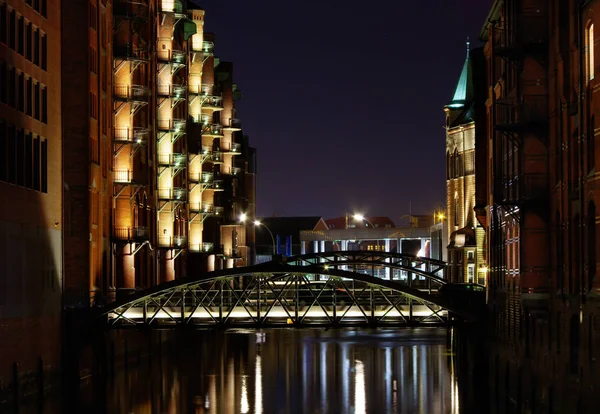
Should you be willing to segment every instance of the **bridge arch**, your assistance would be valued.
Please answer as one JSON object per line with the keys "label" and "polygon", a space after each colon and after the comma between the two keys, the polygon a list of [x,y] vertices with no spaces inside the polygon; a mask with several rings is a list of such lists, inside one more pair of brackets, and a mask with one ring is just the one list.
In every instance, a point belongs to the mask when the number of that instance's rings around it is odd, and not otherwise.
{"label": "bridge arch", "polygon": [[274,261],[259,265],[215,271],[195,277],[172,281],[131,296],[99,311],[109,326],[210,326],[227,325],[231,326],[256,325],[264,326],[288,324],[299,325],[392,325],[445,323],[448,310],[467,319],[472,318],[472,313],[462,306],[435,295],[431,290],[425,291],[395,280],[385,280],[363,274],[311,264],[300,266],[279,261]]}

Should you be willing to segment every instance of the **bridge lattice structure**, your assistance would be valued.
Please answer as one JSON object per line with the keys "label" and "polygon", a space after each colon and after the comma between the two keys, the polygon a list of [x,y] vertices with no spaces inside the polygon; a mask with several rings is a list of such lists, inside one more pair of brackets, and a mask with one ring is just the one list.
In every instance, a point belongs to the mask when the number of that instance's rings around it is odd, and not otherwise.
{"label": "bridge lattice structure", "polygon": [[448,312],[466,319],[474,319],[473,311],[469,307],[438,295],[438,289],[445,283],[446,263],[438,260],[395,253],[359,251],[340,251],[276,258],[269,262],[251,266],[219,270],[165,283],[129,296],[103,309],[100,313],[110,327],[135,327],[146,326],[162,328],[184,326],[274,326],[281,325],[310,326],[338,326],[351,325],[388,326],[441,324],[447,322]]}

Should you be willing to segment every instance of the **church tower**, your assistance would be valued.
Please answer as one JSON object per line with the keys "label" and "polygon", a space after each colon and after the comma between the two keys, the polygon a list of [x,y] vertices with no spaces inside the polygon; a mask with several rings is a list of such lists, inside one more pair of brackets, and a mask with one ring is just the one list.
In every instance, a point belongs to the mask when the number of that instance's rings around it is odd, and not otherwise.
{"label": "church tower", "polygon": [[475,99],[476,82],[478,73],[474,73],[479,67],[479,62],[483,67],[483,54],[481,49],[471,50],[468,41],[466,57],[452,100],[443,108],[446,115],[446,215],[448,222],[448,259],[450,266],[449,280],[453,282],[464,282],[485,284],[486,273],[484,245],[485,239],[485,231],[475,216],[475,151],[476,135],[484,128],[485,118],[476,126],[478,119],[484,116]]}

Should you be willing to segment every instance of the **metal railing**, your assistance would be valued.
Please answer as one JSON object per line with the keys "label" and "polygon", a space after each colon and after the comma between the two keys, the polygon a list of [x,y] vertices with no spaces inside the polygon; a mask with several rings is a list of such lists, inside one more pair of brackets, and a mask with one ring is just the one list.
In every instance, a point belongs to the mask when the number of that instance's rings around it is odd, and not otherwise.
{"label": "metal railing", "polygon": [[492,27],[492,43],[493,49],[497,52],[501,52],[505,50],[515,50],[535,46],[544,45],[548,40],[548,19],[546,13],[540,11],[536,9],[525,12],[511,27],[502,26]]}
{"label": "metal railing", "polygon": [[189,244],[189,250],[195,252],[210,253],[214,251],[214,243],[204,242],[203,243],[191,244]]}
{"label": "metal railing", "polygon": [[179,84],[159,84],[157,87],[157,95],[176,97],[177,98],[184,98],[186,93],[186,86]]}
{"label": "metal railing", "polygon": [[241,144],[232,142],[226,143],[221,142],[221,150],[225,152],[237,153],[241,153]]}
{"label": "metal railing", "polygon": [[149,132],[149,128],[133,127],[114,127],[114,141],[125,141],[140,144],[146,143]]}
{"label": "metal railing", "polygon": [[141,85],[115,84],[113,90],[114,97],[118,99],[137,101],[147,101],[150,94],[150,90],[148,87]]}
{"label": "metal railing", "polygon": [[222,107],[222,97],[217,95],[202,95],[202,106],[205,107]]}
{"label": "metal railing", "polygon": [[189,180],[193,182],[197,182],[206,184],[214,182],[214,173],[210,172],[190,172],[189,176]]}
{"label": "metal railing", "polygon": [[184,51],[178,50],[173,50],[165,49],[163,50],[157,50],[157,57],[159,61],[173,63],[181,65],[186,65],[186,55]]}
{"label": "metal railing", "polygon": [[523,95],[525,96],[513,98],[500,98],[495,101],[495,121],[496,127],[509,126],[516,126],[544,122],[549,119],[548,106],[548,95]]}
{"label": "metal railing", "polygon": [[219,136],[223,135],[223,127],[219,124],[205,124],[203,128],[202,135],[213,136]]}
{"label": "metal railing", "polygon": [[240,119],[230,118],[227,120],[225,120],[225,126],[226,128],[235,129],[241,129],[242,127],[241,121]]}
{"label": "metal railing", "polygon": [[188,90],[190,94],[201,95],[212,95],[213,93],[214,85],[210,84],[191,84],[189,85],[188,86]]}
{"label": "metal railing", "polygon": [[131,170],[114,170],[113,173],[114,182],[116,183],[123,184],[145,184],[139,181],[141,180],[136,180],[135,173]]}
{"label": "metal railing", "polygon": [[158,198],[162,200],[178,200],[182,201],[185,200],[187,193],[186,189],[182,188],[160,188],[157,190],[158,194]]}
{"label": "metal railing", "polygon": [[163,154],[159,153],[157,156],[157,160],[159,165],[182,166],[184,166],[186,162],[186,155],[178,153],[168,154]]}
{"label": "metal railing", "polygon": [[133,46],[129,44],[127,45],[115,45],[113,48],[113,56],[119,58],[129,60],[148,61],[148,53],[146,49]]}
{"label": "metal railing", "polygon": [[145,20],[148,16],[148,5],[141,1],[123,0],[115,0],[113,3],[113,15],[130,19],[136,19]]}
{"label": "metal railing", "polygon": [[187,236],[170,236],[158,235],[158,243],[159,247],[173,247],[182,248],[186,246],[187,242]]}
{"label": "metal railing", "polygon": [[157,119],[157,126],[159,130],[168,131],[173,131],[178,132],[185,131],[186,127],[186,121],[183,119],[177,119]]}
{"label": "metal railing", "polygon": [[132,241],[141,240],[148,240],[148,227],[142,226],[136,227],[115,227],[113,230],[113,234],[115,239],[120,240]]}

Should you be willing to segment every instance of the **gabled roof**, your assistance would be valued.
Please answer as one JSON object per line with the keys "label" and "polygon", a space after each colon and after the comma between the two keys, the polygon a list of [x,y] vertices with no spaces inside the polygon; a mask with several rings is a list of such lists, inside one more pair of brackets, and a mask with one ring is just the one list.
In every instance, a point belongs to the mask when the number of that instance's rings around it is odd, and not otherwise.
{"label": "gabled roof", "polygon": [[463,107],[473,99],[473,84],[472,67],[470,59],[470,42],[467,40],[467,52],[465,62],[462,69],[459,80],[457,85],[451,102],[446,106],[451,109],[458,109]]}

